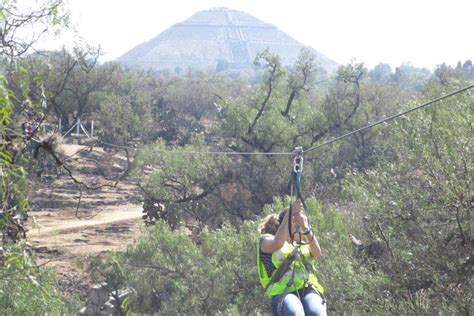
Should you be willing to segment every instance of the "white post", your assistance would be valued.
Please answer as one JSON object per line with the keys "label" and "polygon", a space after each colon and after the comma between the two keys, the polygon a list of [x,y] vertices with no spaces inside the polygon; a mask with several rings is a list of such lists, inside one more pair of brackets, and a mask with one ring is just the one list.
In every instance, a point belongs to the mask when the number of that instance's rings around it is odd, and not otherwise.
{"label": "white post", "polygon": [[62,132],[62,121],[61,123],[62,119],[61,121],[62,116],[59,117],[58,127],[58,131],[60,135]]}
{"label": "white post", "polygon": [[94,120],[91,120],[91,137],[94,137]]}
{"label": "white post", "polygon": [[77,121],[76,123],[61,137],[64,137],[68,135],[77,125]]}
{"label": "white post", "polygon": [[80,126],[85,135],[89,138],[91,138],[82,124],[80,124]]}
{"label": "white post", "polygon": [[80,133],[80,124],[81,126],[80,118],[77,119],[76,132],[77,135],[76,136],[78,137]]}

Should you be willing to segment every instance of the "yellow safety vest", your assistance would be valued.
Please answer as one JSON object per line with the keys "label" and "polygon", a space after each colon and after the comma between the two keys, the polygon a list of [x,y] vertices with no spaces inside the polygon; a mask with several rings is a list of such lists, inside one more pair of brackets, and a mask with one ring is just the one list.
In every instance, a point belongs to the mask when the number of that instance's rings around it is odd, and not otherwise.
{"label": "yellow safety vest", "polygon": [[[300,249],[303,256],[298,260],[292,263],[281,279],[269,286],[266,292],[267,296],[274,296],[284,293],[288,283],[291,279],[294,269],[294,277],[293,282],[287,292],[294,292],[304,287],[313,286],[320,294],[324,293],[324,288],[320,285],[316,276],[305,268],[304,264],[300,261],[303,260],[314,269],[314,261],[310,253],[309,245],[302,245]],[[276,273],[277,269],[281,266],[282,262],[293,252],[294,246],[286,242],[281,249],[273,253],[271,257],[273,264],[276,268],[270,276],[268,275],[264,265],[260,258],[260,240],[257,247],[257,263],[260,282],[265,289],[270,282],[272,275]]]}

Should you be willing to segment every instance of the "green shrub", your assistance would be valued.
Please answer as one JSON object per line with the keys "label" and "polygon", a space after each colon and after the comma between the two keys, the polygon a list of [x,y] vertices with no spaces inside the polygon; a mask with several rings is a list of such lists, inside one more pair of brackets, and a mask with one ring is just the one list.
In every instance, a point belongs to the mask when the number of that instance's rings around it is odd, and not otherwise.
{"label": "green shrub", "polygon": [[[133,311],[166,315],[171,314],[199,315],[204,314],[263,314],[269,312],[269,299],[263,296],[263,290],[259,284],[256,266],[257,221],[246,221],[238,228],[228,225],[212,231],[204,230],[195,242],[189,237],[189,232],[184,229],[172,230],[164,221],[158,221],[155,226],[146,228],[138,241],[124,252],[116,253],[113,260],[118,263],[116,273],[124,276],[123,285],[133,287],[137,292],[137,296],[131,297],[129,305]],[[320,204],[313,197],[307,200],[309,216],[322,248],[323,254],[317,265],[321,282],[326,287],[329,299],[329,310],[341,314],[351,310],[355,313],[383,313],[384,298],[380,290],[388,279],[381,273],[360,266],[353,256],[353,251],[347,236],[350,228],[338,211],[333,209],[323,210]],[[265,207],[264,214],[283,208],[284,202],[277,198],[274,203]]]}
{"label": "green shrub", "polygon": [[41,269],[34,263],[29,252],[28,248],[22,245],[4,247],[0,253],[0,306],[2,315],[61,315],[67,313],[67,309],[62,300],[61,296],[54,288],[55,283],[54,276],[51,272]]}

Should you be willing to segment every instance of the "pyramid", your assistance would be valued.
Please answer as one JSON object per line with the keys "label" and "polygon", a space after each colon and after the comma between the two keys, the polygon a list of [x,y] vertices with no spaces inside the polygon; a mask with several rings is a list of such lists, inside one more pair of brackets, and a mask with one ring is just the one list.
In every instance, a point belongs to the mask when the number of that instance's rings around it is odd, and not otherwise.
{"label": "pyramid", "polygon": [[[242,69],[251,68],[256,55],[267,48],[272,52],[279,55],[284,65],[290,65],[295,62],[303,45],[286,34],[273,25],[261,21],[247,13],[226,8],[215,8],[210,10],[200,11],[184,21],[174,25],[147,42],[140,44],[119,57],[116,61],[128,65],[135,65],[147,68],[163,69],[167,68],[174,69],[178,67],[183,70],[188,68],[201,69],[215,69],[219,63],[224,64],[231,69]],[[316,57],[316,62],[330,72],[337,68],[337,63],[313,49],[312,50]]]}

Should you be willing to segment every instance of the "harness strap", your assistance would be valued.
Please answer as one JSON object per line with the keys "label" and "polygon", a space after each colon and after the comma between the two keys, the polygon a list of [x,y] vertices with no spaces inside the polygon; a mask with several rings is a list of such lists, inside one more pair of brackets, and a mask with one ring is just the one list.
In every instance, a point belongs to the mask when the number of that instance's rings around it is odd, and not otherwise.
{"label": "harness strap", "polygon": [[273,274],[268,284],[265,288],[264,293],[268,290],[271,285],[281,280],[281,279],[286,273],[290,268],[292,262],[293,263],[295,259],[295,257],[293,254],[284,259],[282,263]]}
{"label": "harness strap", "polygon": [[[303,168],[303,163],[304,159],[302,155],[303,153],[303,149],[300,145],[293,150],[291,158],[292,166],[290,180],[290,195],[291,197],[295,196],[296,199],[301,201],[305,210],[307,208],[305,201],[302,195],[301,185],[301,181]],[[290,201],[288,228],[292,244],[294,241],[294,234],[299,234],[299,242],[297,243],[304,244],[300,230],[299,232],[299,227],[300,226],[296,225],[296,232],[292,233],[291,229],[292,204]]]}
{"label": "harness strap", "polygon": [[[323,306],[326,302],[326,298],[325,297],[316,287],[310,280],[306,280],[305,278],[305,282],[310,285],[313,289],[322,299],[322,302]],[[314,275],[316,275],[316,272],[312,265],[311,265],[304,260],[303,261],[303,265],[306,270],[310,273]]]}
{"label": "harness strap", "polygon": [[288,293],[289,289],[293,284],[294,283],[295,269],[292,270],[292,275],[290,279],[285,288],[283,295],[282,295],[277,307],[277,314],[279,315],[283,315],[283,303],[284,299]]}

